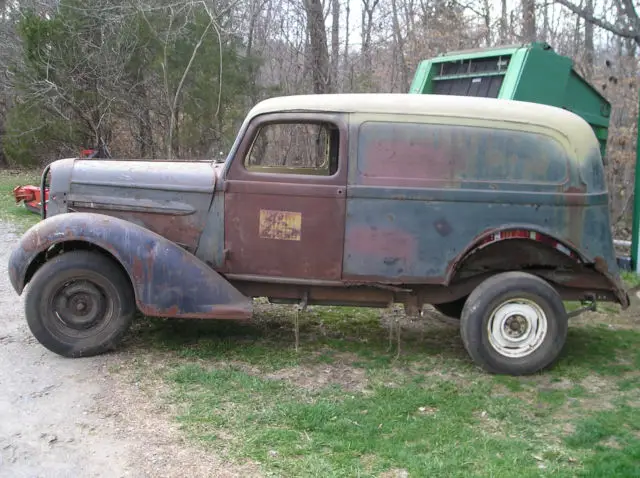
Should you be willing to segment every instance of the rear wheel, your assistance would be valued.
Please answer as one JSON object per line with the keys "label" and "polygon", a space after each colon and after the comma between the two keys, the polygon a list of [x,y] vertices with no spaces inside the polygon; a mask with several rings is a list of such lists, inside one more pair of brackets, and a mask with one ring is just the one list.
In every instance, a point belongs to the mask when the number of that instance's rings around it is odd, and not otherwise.
{"label": "rear wheel", "polygon": [[136,311],[134,294],[128,278],[114,261],[98,253],[86,251],[73,251],[61,255],[44,264],[36,273],[29,284],[25,300],[25,309],[28,326],[38,341],[49,350],[65,357],[77,357],[98,355],[116,346],[129,327]]}
{"label": "rear wheel", "polygon": [[556,290],[548,283],[536,276],[520,272],[508,272],[491,277],[478,286],[468,298],[461,315],[461,334],[466,349],[472,358],[479,366],[492,373],[516,375],[522,375],[534,373],[553,364],[558,358],[566,341],[568,318],[562,301]]}

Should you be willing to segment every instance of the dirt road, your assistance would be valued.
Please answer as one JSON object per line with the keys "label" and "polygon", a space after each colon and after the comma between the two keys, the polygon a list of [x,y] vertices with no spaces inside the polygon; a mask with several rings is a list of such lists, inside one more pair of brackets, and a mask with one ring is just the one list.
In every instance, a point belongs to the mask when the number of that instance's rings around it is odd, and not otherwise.
{"label": "dirt road", "polygon": [[22,299],[15,294],[9,283],[6,271],[8,256],[17,237],[10,225],[0,222],[0,477],[86,478],[93,477],[211,477],[256,476],[255,470],[232,468],[214,456],[185,442],[162,401],[150,399],[148,389],[142,390],[136,382],[124,378],[124,374],[110,374],[113,368],[124,368],[146,352],[122,352],[89,359],[64,359],[47,351],[32,337],[24,320]]}

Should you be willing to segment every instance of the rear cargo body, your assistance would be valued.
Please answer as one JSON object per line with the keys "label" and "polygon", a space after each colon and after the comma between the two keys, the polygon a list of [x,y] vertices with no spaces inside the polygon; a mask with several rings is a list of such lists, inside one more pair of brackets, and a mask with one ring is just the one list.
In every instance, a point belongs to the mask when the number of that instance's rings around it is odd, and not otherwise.
{"label": "rear cargo body", "polygon": [[[608,223],[608,198],[604,182],[588,185],[580,182],[578,163],[561,145],[561,136],[552,130],[534,134],[519,130],[517,125],[502,124],[515,130],[488,130],[483,119],[473,126],[421,124],[411,117],[394,118],[382,115],[352,117],[352,125],[359,128],[357,165],[351,167],[353,172],[347,195],[347,230],[345,248],[345,278],[352,279],[361,276],[379,280],[392,278],[398,282],[419,282],[425,277],[435,282],[443,282],[449,279],[458,256],[483,233],[508,227],[523,228],[527,225],[536,225],[537,230],[565,240],[567,244],[585,252],[597,251],[614,272],[616,267],[608,229],[592,230],[593,225]],[[504,154],[487,155],[487,143],[492,141]],[[421,167],[420,158],[431,157],[428,168]],[[509,167],[515,156],[520,158],[519,166]],[[591,156],[597,160],[596,151]]]}

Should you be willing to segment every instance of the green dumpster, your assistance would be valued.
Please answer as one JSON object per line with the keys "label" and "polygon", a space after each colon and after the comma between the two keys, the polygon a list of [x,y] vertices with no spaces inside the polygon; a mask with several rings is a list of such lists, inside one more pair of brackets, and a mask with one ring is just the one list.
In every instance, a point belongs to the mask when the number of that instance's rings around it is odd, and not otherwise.
{"label": "green dumpster", "polygon": [[566,109],[580,116],[590,124],[600,142],[603,159],[605,155],[611,104],[574,70],[573,61],[569,58],[558,54],[546,43],[537,42],[528,44],[445,53],[437,57],[423,61],[419,65],[410,88],[410,93],[489,97],[545,104]]}

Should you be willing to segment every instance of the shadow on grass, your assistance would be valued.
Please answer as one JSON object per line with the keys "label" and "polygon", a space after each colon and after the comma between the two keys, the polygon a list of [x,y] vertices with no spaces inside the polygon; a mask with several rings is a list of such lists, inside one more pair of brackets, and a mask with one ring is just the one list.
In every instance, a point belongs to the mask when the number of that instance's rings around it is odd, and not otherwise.
{"label": "shadow on grass", "polygon": [[[256,318],[250,321],[161,319],[142,317],[137,321],[123,346],[175,352],[178,357],[237,360],[267,368],[278,368],[320,361],[330,362],[332,354],[343,353],[355,354],[364,366],[384,366],[397,359],[397,335],[395,331],[391,342],[389,326],[379,311],[367,309],[357,310],[338,308],[326,308],[326,310],[315,309],[300,319],[300,333],[299,352],[295,351],[294,315],[291,311],[258,313]],[[401,333],[401,360],[413,361],[432,356],[441,356],[459,361],[468,361],[456,328],[442,325],[435,327],[404,323]]]}
{"label": "shadow on grass", "polygon": [[640,367],[640,332],[633,330],[613,330],[604,325],[597,326],[586,326],[570,327],[565,348],[560,361],[553,370],[553,374],[567,375],[571,378],[583,378],[589,373],[597,373],[603,375],[619,375],[636,370]]}
{"label": "shadow on grass", "polygon": [[[320,361],[331,362],[332,355],[348,353],[355,355],[354,360],[366,367],[384,367],[395,362],[451,362],[452,366],[470,367],[470,360],[460,340],[458,328],[435,320],[409,321],[403,318],[400,344],[401,352],[397,354],[397,333],[390,338],[390,325],[393,319],[373,309],[329,308],[315,308],[300,319],[300,349],[296,353],[294,338],[294,312],[275,306],[259,313],[250,321],[157,319],[141,317],[137,320],[123,347],[136,349],[160,350],[175,353],[177,357],[242,361],[262,368],[273,369]],[[640,332],[629,330],[612,330],[604,326],[571,326],[561,359],[552,370],[553,374],[579,379],[590,373],[614,375],[637,369],[640,365]]]}

